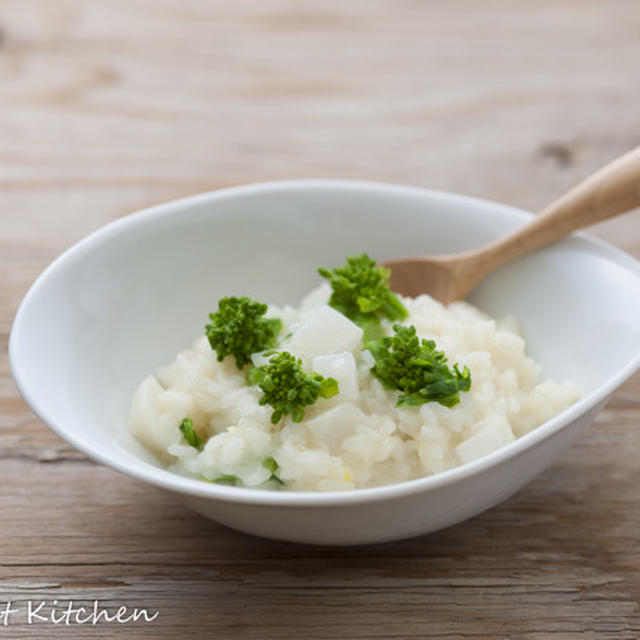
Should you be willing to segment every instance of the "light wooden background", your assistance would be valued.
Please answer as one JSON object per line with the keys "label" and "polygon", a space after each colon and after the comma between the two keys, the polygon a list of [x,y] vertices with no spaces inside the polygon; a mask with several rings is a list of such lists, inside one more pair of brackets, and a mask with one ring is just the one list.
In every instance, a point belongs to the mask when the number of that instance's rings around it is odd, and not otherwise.
{"label": "light wooden background", "polygon": [[[636,0],[434,1],[402,0],[240,0],[0,0],[0,480],[0,610],[9,599],[18,607],[43,600],[159,609],[157,622],[59,628],[53,624],[0,626],[0,638],[385,638],[636,639],[640,637],[640,382],[638,375],[618,392],[588,433],[545,474],[503,505],[446,531],[405,542],[349,549],[315,548],[260,540],[230,531],[184,509],[156,490],[91,462],[53,435],[28,410],[11,382],[5,350],[13,315],[29,284],[58,253],[100,225],[149,204],[223,186],[261,180],[302,177],[340,177],[392,181],[456,191],[537,209],[604,162],[640,143],[640,4]],[[640,212],[595,227],[594,232],[640,258]]]}

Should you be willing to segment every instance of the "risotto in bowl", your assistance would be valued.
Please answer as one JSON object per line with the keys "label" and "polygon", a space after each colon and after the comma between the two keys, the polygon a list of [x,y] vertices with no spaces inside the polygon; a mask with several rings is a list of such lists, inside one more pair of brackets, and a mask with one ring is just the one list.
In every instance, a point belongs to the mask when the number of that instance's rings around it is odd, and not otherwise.
{"label": "risotto in bowl", "polygon": [[[234,188],[169,203],[123,218],[90,235],[56,260],[35,283],[19,309],[11,335],[10,360],[16,383],[35,412],[62,437],[95,460],[168,491],[192,508],[224,524],[257,535],[300,542],[342,544],[378,542],[422,534],[459,522],[502,501],[548,467],[591,421],[613,391],[640,367],[640,269],[637,260],[582,233],[507,265],[485,280],[466,301],[444,307],[426,295],[375,306],[364,295],[357,313],[335,293],[338,270],[347,257],[366,253],[380,261],[407,255],[449,253],[479,246],[525,222],[529,214],[498,204],[410,187],[339,181],[296,181]],[[230,320],[242,311],[256,321],[255,333],[236,333]]]}
{"label": "risotto in bowl", "polygon": [[[212,319],[224,325],[225,336],[217,341],[211,327],[189,350],[182,351],[173,362],[145,379],[134,395],[131,418],[132,434],[173,471],[207,481],[237,486],[316,491],[346,490],[396,483],[437,473],[491,453],[561,412],[579,398],[580,390],[570,381],[541,380],[540,368],[525,352],[525,342],[514,318],[508,317],[497,322],[466,302],[457,302],[447,308],[426,294],[413,299],[391,295],[403,308],[403,325],[392,325],[382,312],[375,328],[379,339],[369,340],[360,324],[370,333],[369,319],[358,324],[332,306],[331,285],[323,284],[307,295],[299,307],[269,308],[261,326],[249,313],[248,299],[226,298]],[[331,395],[300,404],[299,414],[276,415],[259,383],[252,384],[251,377],[282,359],[281,353],[291,354],[290,362],[300,376],[319,376],[334,383]],[[272,351],[256,346],[246,332],[278,321],[277,335],[270,335]],[[457,376],[433,358],[434,351],[454,360],[466,373]],[[246,348],[240,341],[240,363],[227,350],[234,331],[250,342]],[[381,377],[374,352],[383,363],[393,357],[396,368]],[[383,273],[366,255],[350,259],[353,266],[361,257],[371,273]],[[283,378],[283,393],[290,397],[295,391],[291,377]],[[436,338],[438,344],[427,350],[419,342]],[[414,389],[414,395],[401,394],[402,383]],[[402,380],[409,374],[417,378],[416,382]],[[430,385],[434,391],[417,393]],[[236,313],[230,317],[228,309],[235,306]],[[354,296],[361,290],[354,282]],[[416,365],[416,355],[425,361]]]}

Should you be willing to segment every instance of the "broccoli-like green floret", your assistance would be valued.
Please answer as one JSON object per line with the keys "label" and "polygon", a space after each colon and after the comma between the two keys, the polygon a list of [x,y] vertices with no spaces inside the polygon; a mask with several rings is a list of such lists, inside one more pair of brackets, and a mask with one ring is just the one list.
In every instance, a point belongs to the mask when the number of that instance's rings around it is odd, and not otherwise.
{"label": "broccoli-like green floret", "polygon": [[219,300],[217,312],[210,314],[211,323],[206,325],[205,329],[210,345],[217,353],[217,360],[221,361],[228,355],[232,355],[235,359],[237,367],[241,369],[250,362],[250,355],[273,347],[282,326],[281,319],[263,317],[267,310],[267,305],[250,299],[246,297],[226,297]]}
{"label": "broccoli-like green floret", "polygon": [[365,340],[381,336],[380,323],[381,316],[393,320],[400,320],[406,318],[408,313],[401,301],[389,288],[390,269],[375,264],[376,262],[365,253],[347,258],[347,264],[330,270],[322,267],[318,269],[319,274],[329,280],[333,290],[328,304],[365,329]]}
{"label": "broccoli-like green floret", "polygon": [[315,403],[318,397],[328,398],[338,393],[338,382],[332,378],[325,378],[319,374],[315,373],[308,375],[302,370],[302,361],[287,352],[280,352],[271,357],[268,364],[258,367],[251,368],[247,373],[247,381],[251,384],[257,384],[263,393],[259,400],[260,405],[269,404],[274,410],[271,416],[271,422],[275,425],[284,415],[291,414],[293,422],[300,422],[304,417],[304,407]]}
{"label": "broccoli-like green floret", "polygon": [[447,359],[443,352],[437,351],[434,340],[419,339],[414,326],[407,327],[397,324],[393,326],[394,335],[370,342],[367,346],[375,360],[375,366],[370,370],[387,388],[401,391],[396,407],[420,405],[430,401],[436,401],[447,407],[452,407],[460,401],[460,391],[469,391],[471,384],[470,370],[465,366],[461,372],[457,363],[451,371],[447,365]]}

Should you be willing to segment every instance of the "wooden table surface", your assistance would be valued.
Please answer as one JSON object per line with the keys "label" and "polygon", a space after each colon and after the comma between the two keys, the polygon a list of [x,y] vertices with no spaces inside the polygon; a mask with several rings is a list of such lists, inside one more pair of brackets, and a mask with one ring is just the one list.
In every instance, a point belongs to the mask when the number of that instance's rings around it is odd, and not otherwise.
{"label": "wooden table surface", "polygon": [[[0,479],[0,638],[409,638],[638,639],[640,635],[640,378],[636,375],[614,397],[587,433],[548,471],[510,500],[478,517],[438,533],[403,542],[356,548],[309,547],[261,540],[230,531],[187,510],[159,491],[90,461],[51,433],[27,408],[11,381],[6,352],[12,316],[31,282],[56,255],[99,225],[153,203],[233,184],[296,177],[337,177],[391,181],[462,192],[536,210],[606,161],[640,143],[640,4],[635,0],[458,1],[362,0],[224,2],[220,0],[0,0]],[[114,613],[119,606],[145,608],[156,620],[69,625],[27,618],[28,605],[42,617],[70,602]],[[593,232],[640,258],[640,212],[596,226]]]}

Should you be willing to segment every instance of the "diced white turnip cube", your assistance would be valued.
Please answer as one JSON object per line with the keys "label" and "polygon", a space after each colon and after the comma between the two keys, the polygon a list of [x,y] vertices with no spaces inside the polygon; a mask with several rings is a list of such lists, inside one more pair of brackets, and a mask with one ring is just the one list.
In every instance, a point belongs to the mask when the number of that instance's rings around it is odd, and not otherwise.
{"label": "diced white turnip cube", "polygon": [[312,365],[313,371],[318,373],[326,378],[331,377],[338,381],[339,394],[335,397],[341,400],[357,400],[359,393],[355,358],[351,352],[343,352],[338,354],[324,355],[314,357]]}
{"label": "diced white turnip cube", "polygon": [[486,427],[463,442],[455,447],[455,452],[461,463],[466,463],[484,456],[504,446],[515,439],[510,428],[505,428],[505,425],[497,423]]}
{"label": "diced white turnip cube", "polygon": [[358,424],[366,424],[367,418],[363,412],[355,405],[347,402],[339,405],[322,413],[316,417],[307,422],[307,427],[313,434],[317,440],[327,446],[331,454],[334,455],[340,451],[344,439],[353,434],[355,429]]}
{"label": "diced white turnip cube", "polygon": [[360,343],[363,333],[362,329],[339,312],[327,305],[323,305],[306,316],[303,323],[292,336],[291,345],[296,354],[312,359],[320,355],[333,354],[354,350]]}
{"label": "diced white turnip cube", "polygon": [[148,376],[138,388],[134,395],[130,423],[132,432],[139,442],[145,446],[162,460],[167,460],[167,447],[180,441],[181,434],[178,429],[176,420],[164,413],[162,406],[162,399],[168,392],[163,389],[154,376]]}

